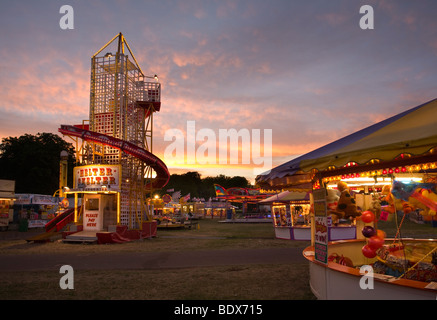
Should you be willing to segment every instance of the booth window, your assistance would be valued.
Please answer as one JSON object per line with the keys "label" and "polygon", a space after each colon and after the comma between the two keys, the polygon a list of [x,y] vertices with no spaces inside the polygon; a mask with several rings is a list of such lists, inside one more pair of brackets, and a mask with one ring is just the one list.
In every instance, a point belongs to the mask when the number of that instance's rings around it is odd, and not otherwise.
{"label": "booth window", "polygon": [[86,210],[99,210],[99,199],[87,199],[86,204]]}

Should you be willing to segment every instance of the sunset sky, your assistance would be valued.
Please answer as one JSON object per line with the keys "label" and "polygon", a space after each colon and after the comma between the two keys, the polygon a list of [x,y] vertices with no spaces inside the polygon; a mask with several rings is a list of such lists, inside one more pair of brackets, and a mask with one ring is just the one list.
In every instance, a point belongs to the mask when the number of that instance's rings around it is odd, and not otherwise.
{"label": "sunset sky", "polygon": [[[186,133],[188,121],[195,121],[196,130],[211,129],[218,137],[220,129],[259,129],[263,138],[263,130],[272,130],[273,167],[365,127],[437,97],[437,0],[365,0],[361,1],[351,0],[216,0],[140,0],[47,1],[1,0],[0,17],[0,138],[45,132],[57,133],[60,124],[77,124],[88,118],[91,56],[116,34],[123,33],[144,72],[149,75],[157,74],[162,85],[162,110],[155,115],[153,152],[165,161],[164,152],[171,142],[164,140],[165,133],[174,128]],[[245,176],[253,182],[255,164],[188,165],[183,160],[166,162],[172,174],[196,169],[204,176],[221,174]],[[362,30],[359,25],[361,5],[371,5],[374,10],[374,30]],[[69,4],[74,10],[74,30],[61,30],[59,22],[63,15],[59,11],[62,4]]]}

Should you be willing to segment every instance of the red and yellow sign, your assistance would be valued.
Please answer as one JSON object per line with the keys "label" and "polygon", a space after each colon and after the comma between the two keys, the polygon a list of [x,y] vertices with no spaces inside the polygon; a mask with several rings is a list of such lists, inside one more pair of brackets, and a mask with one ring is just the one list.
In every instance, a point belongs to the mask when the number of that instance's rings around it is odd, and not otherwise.
{"label": "red and yellow sign", "polygon": [[163,202],[166,203],[166,204],[171,202],[172,198],[169,194],[165,194],[162,198]]}
{"label": "red and yellow sign", "polygon": [[120,188],[121,176],[121,165],[88,165],[86,166],[80,166],[74,168],[74,188],[100,188],[104,186],[108,187],[112,190],[117,190]]}

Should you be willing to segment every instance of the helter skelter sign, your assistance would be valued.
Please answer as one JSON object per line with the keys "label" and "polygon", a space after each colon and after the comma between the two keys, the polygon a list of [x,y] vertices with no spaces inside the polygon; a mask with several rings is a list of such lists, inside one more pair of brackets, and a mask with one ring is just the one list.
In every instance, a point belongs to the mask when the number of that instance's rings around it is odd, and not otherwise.
{"label": "helter skelter sign", "polygon": [[95,190],[102,190],[102,187],[112,191],[119,191],[120,187],[121,167],[120,165],[87,165],[87,166],[74,167],[74,189]]}

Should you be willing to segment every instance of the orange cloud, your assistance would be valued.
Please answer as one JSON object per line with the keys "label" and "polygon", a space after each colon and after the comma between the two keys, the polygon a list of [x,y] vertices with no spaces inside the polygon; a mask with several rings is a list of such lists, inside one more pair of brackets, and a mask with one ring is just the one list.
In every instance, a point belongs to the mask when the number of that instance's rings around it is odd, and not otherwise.
{"label": "orange cloud", "polygon": [[89,103],[89,71],[84,69],[78,61],[67,60],[61,61],[62,66],[51,63],[57,60],[55,51],[52,54],[48,53],[31,61],[28,56],[20,55],[15,56],[14,61],[10,61],[11,64],[22,66],[13,73],[18,76],[4,77],[0,79],[1,95],[3,99],[2,107],[4,111],[11,111],[25,113],[33,112],[50,115],[77,116],[88,113]]}

